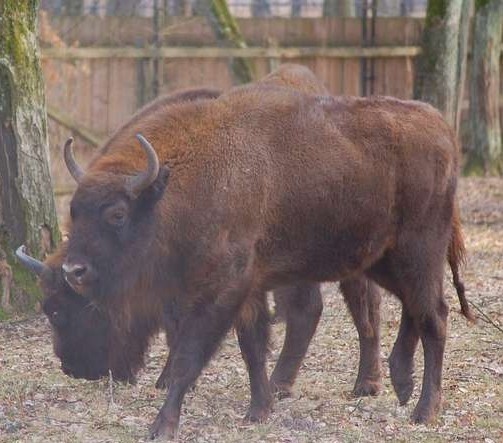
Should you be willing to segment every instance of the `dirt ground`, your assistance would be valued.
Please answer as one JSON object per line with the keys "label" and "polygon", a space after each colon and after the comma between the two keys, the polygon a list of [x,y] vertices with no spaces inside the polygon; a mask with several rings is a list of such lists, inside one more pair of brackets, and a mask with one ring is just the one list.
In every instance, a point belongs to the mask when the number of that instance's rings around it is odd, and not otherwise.
{"label": "dirt ground", "polygon": [[[417,353],[416,388],[409,405],[400,407],[391,387],[386,359],[396,335],[400,316],[399,304],[390,296],[384,296],[382,308],[382,340],[381,351],[384,374],[383,392],[375,398],[354,399],[350,393],[356,376],[358,353],[356,332],[335,285],[324,285],[325,309],[315,337],[300,372],[293,397],[276,402],[272,416],[264,425],[249,425],[242,422],[248,403],[249,395],[247,374],[239,353],[236,338],[231,334],[200,378],[194,391],[188,394],[183,406],[179,442],[329,442],[432,441],[503,442],[503,179],[469,179],[461,179],[460,196],[469,260],[463,275],[468,295],[479,318],[475,326],[468,324],[460,314],[457,299],[446,274],[446,292],[451,309],[444,369],[444,405],[438,423],[432,426],[410,425],[408,418],[418,398],[422,368],[422,349]],[[50,329],[44,317],[40,316],[0,323],[0,442],[142,442],[164,396],[152,386],[162,368],[167,352],[159,336],[152,345],[146,367],[140,374],[138,385],[133,387],[110,383],[106,380],[92,382],[68,378],[59,370],[59,363],[52,353]],[[275,325],[274,344],[270,362],[271,370],[282,342],[283,325]]]}

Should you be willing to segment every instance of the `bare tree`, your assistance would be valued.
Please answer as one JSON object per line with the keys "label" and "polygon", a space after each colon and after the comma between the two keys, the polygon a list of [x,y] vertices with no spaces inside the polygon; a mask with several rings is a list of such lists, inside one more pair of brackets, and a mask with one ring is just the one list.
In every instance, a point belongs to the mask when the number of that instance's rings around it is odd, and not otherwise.
{"label": "bare tree", "polygon": [[356,15],[355,6],[355,0],[324,0],[323,5],[323,16],[330,16],[353,17]]}
{"label": "bare tree", "polygon": [[137,0],[107,0],[107,15],[116,15],[131,16],[135,15],[137,7],[138,7],[140,2]]}
{"label": "bare tree", "polygon": [[443,112],[446,119],[456,128],[459,121],[458,114],[462,97],[467,48],[466,40],[469,32],[469,19],[472,0],[429,0],[423,38],[423,53],[418,59],[415,83],[415,97],[430,103]]}
{"label": "bare tree", "polygon": [[470,86],[470,108],[469,113],[472,139],[470,145],[467,166],[468,172],[503,174],[503,152],[500,122],[500,60],[503,19],[503,2],[499,0],[477,0],[472,47],[471,79]]}
{"label": "bare tree", "polygon": [[[194,11],[196,15],[202,15],[207,17],[213,29],[218,40],[221,44],[225,44],[244,49],[247,45],[236,21],[230,12],[228,5],[226,0],[197,0],[195,4]],[[247,59],[235,57],[230,60],[231,68],[235,82],[238,84],[246,83],[253,80],[253,67]]]}
{"label": "bare tree", "polygon": [[[31,252],[41,258],[43,246],[42,231],[51,236],[55,240],[59,237],[49,167],[44,88],[38,53],[36,28],[38,0],[25,0],[17,2],[0,0],[0,15],[1,19],[0,34],[0,248],[5,262],[2,267],[2,281],[12,279],[11,293],[13,305],[30,306],[29,294],[33,294],[34,279],[18,266],[13,254],[13,249],[21,244],[26,243]],[[12,276],[8,276],[7,266],[11,268]]]}
{"label": "bare tree", "polygon": [[292,0],[291,12],[291,16],[294,17],[300,17],[302,12],[302,0]]}
{"label": "bare tree", "polygon": [[65,16],[66,15],[75,16],[80,15],[82,14],[83,4],[83,0],[63,0],[62,3],[62,10]]}
{"label": "bare tree", "polygon": [[269,0],[252,0],[251,9],[253,18],[254,17],[269,17],[271,14],[271,9]]}

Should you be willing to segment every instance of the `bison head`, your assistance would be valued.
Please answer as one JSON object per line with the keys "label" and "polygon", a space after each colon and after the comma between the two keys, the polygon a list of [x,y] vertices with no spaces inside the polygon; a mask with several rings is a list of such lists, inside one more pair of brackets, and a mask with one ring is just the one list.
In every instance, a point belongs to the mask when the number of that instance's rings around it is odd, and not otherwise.
{"label": "bison head", "polygon": [[62,265],[64,277],[71,287],[79,294],[104,302],[106,296],[110,298],[117,294],[122,294],[133,287],[139,279],[142,267],[146,260],[149,248],[155,237],[155,224],[154,207],[162,195],[166,186],[169,173],[167,167],[160,167],[156,152],[149,142],[138,133],[137,137],[147,157],[147,168],[140,172],[124,172],[135,167],[140,156],[132,150],[129,157],[124,157],[102,156],[87,174],[78,166],[73,157],[70,140],[66,142],[64,149],[65,161],[70,172],[77,182],[78,186],[70,205],[71,226],[67,255]]}
{"label": "bison head", "polygon": [[[16,254],[22,264],[37,275],[44,295],[43,310],[50,322],[53,333],[53,346],[56,356],[60,359],[63,372],[72,377],[93,380],[107,375],[111,369],[114,379],[122,381],[134,381],[134,370],[130,361],[143,360],[143,354],[126,358],[111,358],[111,330],[110,323],[106,316],[95,307],[91,302],[74,291],[66,282],[63,275],[61,266],[67,245],[63,245],[43,263],[26,254],[24,246],[19,247]],[[112,350],[115,356],[122,351],[116,348]]]}

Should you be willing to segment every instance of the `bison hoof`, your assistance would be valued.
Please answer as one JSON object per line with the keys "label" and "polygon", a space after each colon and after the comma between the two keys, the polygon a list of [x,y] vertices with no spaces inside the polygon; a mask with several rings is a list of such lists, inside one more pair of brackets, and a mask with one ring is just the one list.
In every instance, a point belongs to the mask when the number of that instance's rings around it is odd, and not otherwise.
{"label": "bison hoof", "polygon": [[412,378],[411,376],[410,379],[398,380],[392,377],[392,384],[400,404],[400,406],[404,406],[410,398],[412,394],[414,385]]}
{"label": "bison hoof", "polygon": [[268,418],[273,408],[270,406],[257,407],[251,406],[248,411],[244,418],[244,421],[250,423],[264,423]]}
{"label": "bison hoof", "polygon": [[436,417],[436,413],[429,408],[423,408],[419,409],[417,406],[416,408],[411,416],[411,419],[412,423],[417,424],[430,424],[434,422]]}
{"label": "bison hoof", "polygon": [[292,386],[289,384],[278,382],[271,381],[270,384],[271,391],[274,396],[279,400],[292,397],[293,393],[292,392]]}
{"label": "bison hoof", "polygon": [[164,440],[175,440],[177,436],[178,429],[178,425],[173,423],[169,423],[162,419],[158,416],[150,428],[149,433],[148,440],[154,440],[162,438]]}
{"label": "bison hoof", "polygon": [[441,395],[436,395],[432,394],[430,398],[420,399],[413,412],[411,418],[411,422],[418,424],[431,424],[436,420],[437,416],[440,411],[441,407]]}
{"label": "bison hoof", "polygon": [[366,380],[362,382],[356,382],[353,390],[353,394],[355,397],[376,396],[381,390],[381,383],[377,381]]}
{"label": "bison hoof", "polygon": [[169,379],[166,377],[162,377],[162,374],[158,379],[155,384],[155,388],[158,389],[163,390],[167,390],[169,386]]}
{"label": "bison hoof", "polygon": [[411,397],[413,391],[414,385],[413,375],[414,369],[412,361],[401,362],[396,358],[394,358],[394,352],[389,360],[390,366],[390,375],[393,387],[398,398],[401,406],[405,405]]}

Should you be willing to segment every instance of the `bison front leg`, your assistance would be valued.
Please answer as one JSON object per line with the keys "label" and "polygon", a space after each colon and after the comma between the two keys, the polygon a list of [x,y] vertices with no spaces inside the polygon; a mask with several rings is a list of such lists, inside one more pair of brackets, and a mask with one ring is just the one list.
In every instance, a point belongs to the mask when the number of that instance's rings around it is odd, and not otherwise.
{"label": "bison front leg", "polygon": [[362,396],[377,395],[381,388],[380,340],[380,302],[381,298],[378,287],[372,282],[364,277],[361,277],[342,281],[339,285],[358,332],[360,352],[360,357],[358,375],[353,390],[353,394],[358,397]]}
{"label": "bison front leg", "polygon": [[166,399],[150,429],[149,438],[154,439],[161,436],[172,439],[176,436],[179,423],[181,406],[185,395],[190,386],[194,383],[202,370],[216,350],[226,333],[231,327],[244,297],[248,291],[233,290],[218,297],[208,296],[200,296],[199,300],[208,300],[197,303],[182,319],[170,353],[169,374],[169,386]]}
{"label": "bison front leg", "polygon": [[266,420],[271,412],[273,400],[266,369],[266,360],[269,340],[270,326],[270,320],[266,302],[266,293],[259,293],[252,300],[253,305],[255,305],[255,309],[244,309],[244,315],[241,315],[236,326],[237,333],[242,356],[246,364],[249,374],[251,394],[251,400],[249,409],[245,419],[254,422],[262,422]]}
{"label": "bison front leg", "polygon": [[270,382],[272,390],[282,399],[291,395],[291,391],[300,367],[318,323],[322,312],[323,306],[319,284],[300,283],[293,286],[282,287],[274,291],[275,302],[286,321],[286,330],[284,344],[277,363],[273,371]]}

